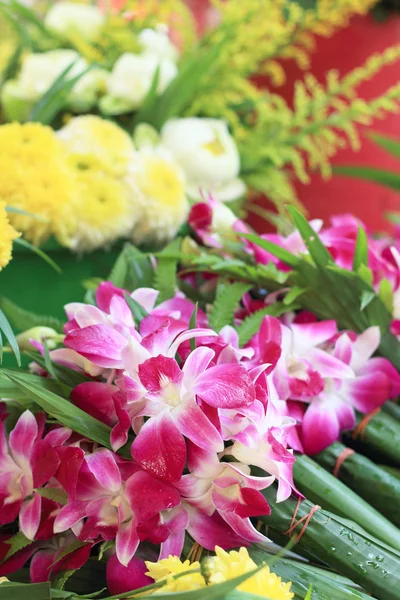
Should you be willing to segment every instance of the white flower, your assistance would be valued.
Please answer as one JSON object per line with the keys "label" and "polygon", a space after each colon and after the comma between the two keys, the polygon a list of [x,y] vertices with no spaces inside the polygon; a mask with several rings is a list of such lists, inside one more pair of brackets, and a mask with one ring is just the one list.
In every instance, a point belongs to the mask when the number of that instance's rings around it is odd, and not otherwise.
{"label": "white flower", "polygon": [[199,118],[174,119],[167,122],[162,129],[161,134],[162,143],[173,155],[184,171],[186,176],[189,196],[194,199],[198,199],[201,193],[210,192],[217,200],[226,201],[235,199],[243,195],[246,188],[242,181],[238,178],[240,171],[240,159],[238,150],[225,122],[217,119]]}
{"label": "white flower", "polygon": [[[88,68],[88,64],[75,50],[60,49],[46,52],[29,54],[23,60],[21,71],[16,79],[7,82],[8,88],[2,95],[10,101],[23,102],[31,105],[38,101],[48,90],[54,82],[69,66],[73,65],[67,74],[65,79],[71,79],[85,72]],[[69,99],[72,109],[75,105],[78,110],[88,110],[96,101],[98,93],[105,84],[105,72],[100,69],[93,69],[78,79],[70,93]]]}
{"label": "white flower", "polygon": [[87,41],[93,41],[98,37],[105,21],[105,17],[97,7],[90,5],[80,4],[73,2],[55,2],[48,12],[45,18],[45,26],[51,31],[66,40],[77,35]]}
{"label": "white flower", "polygon": [[152,148],[148,146],[134,154],[132,159],[131,168],[126,182],[132,191],[137,207],[138,220],[132,234],[132,239],[137,245],[145,241],[165,242],[172,239],[187,217],[189,207],[185,191],[185,179],[183,173],[163,148]]}
{"label": "white flower", "polygon": [[179,60],[179,51],[169,38],[167,27],[160,26],[155,29],[144,29],[139,33],[138,38],[143,50],[144,55],[152,56],[160,60],[169,60],[175,63]]}
{"label": "white flower", "polygon": [[144,55],[138,55],[131,53],[125,53],[116,62],[111,73],[108,78],[107,85],[107,94],[100,102],[100,106],[104,113],[109,114],[120,114],[134,110],[140,107],[150,89],[158,65],[160,69],[157,92],[161,94],[176,76],[178,71],[176,65],[169,59],[159,59],[154,56]]}

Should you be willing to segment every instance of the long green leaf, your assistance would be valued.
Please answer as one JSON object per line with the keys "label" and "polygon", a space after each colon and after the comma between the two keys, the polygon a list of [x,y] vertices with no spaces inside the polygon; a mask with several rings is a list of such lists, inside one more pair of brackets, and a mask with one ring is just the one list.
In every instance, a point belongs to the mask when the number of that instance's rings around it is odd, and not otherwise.
{"label": "long green leaf", "polygon": [[359,268],[363,265],[368,266],[368,240],[367,235],[363,227],[359,225],[357,236],[355,251],[353,261],[353,270],[357,273]]}
{"label": "long green leaf", "polygon": [[21,357],[19,347],[17,341],[10,325],[3,311],[0,308],[0,332],[3,332],[11,347],[16,358],[18,365],[21,366]]}
{"label": "long green leaf", "polygon": [[240,238],[244,238],[257,245],[269,252],[280,260],[285,263],[289,266],[293,268],[297,266],[300,260],[300,259],[290,252],[279,246],[254,234],[240,234]]}
{"label": "long green leaf", "polygon": [[30,250],[36,254],[41,258],[58,273],[61,274],[63,270],[58,266],[56,262],[51,259],[45,252],[38,247],[31,244],[24,239],[18,238],[14,240],[14,244],[20,245]]}
{"label": "long green leaf", "polygon": [[31,397],[44,411],[57,420],[63,425],[84,436],[90,440],[96,441],[103,446],[110,448],[110,437],[111,429],[107,426],[72,404],[64,398],[31,382],[27,382],[23,377],[9,370],[4,370],[0,373],[16,384],[20,389]]}
{"label": "long green leaf", "polygon": [[361,179],[382,185],[396,191],[400,191],[400,174],[375,168],[356,166],[336,166],[333,170],[335,174],[342,175],[353,178]]}
{"label": "long green leaf", "polygon": [[124,294],[124,297],[127,303],[130,308],[134,318],[136,324],[139,324],[148,314],[144,308],[134,299],[128,294]]}
{"label": "long green leaf", "polygon": [[50,590],[50,582],[34,584],[24,584],[11,582],[9,583],[2,583],[0,586],[0,596],[1,600],[52,600],[52,596]]}
{"label": "long green leaf", "polygon": [[333,258],[322,242],[318,235],[312,228],[305,217],[297,209],[292,206],[288,206],[287,209],[307,248],[315,264],[320,267],[324,267],[330,264],[334,264]]}
{"label": "long green leaf", "polygon": [[371,139],[381,147],[391,154],[393,156],[400,159],[400,141],[390,137],[384,136],[380,134],[372,132],[368,134]]}

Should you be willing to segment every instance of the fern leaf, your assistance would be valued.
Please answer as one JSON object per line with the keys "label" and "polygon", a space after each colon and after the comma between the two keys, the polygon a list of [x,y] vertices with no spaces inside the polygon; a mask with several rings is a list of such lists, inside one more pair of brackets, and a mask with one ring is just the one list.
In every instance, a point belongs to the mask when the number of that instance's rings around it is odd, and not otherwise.
{"label": "fern leaf", "polygon": [[10,547],[7,553],[2,562],[4,562],[10,558],[18,552],[32,543],[31,539],[30,541],[21,531],[4,542]]}
{"label": "fern leaf", "polygon": [[177,268],[179,260],[178,258],[180,251],[182,239],[177,238],[168,245],[163,251],[158,254],[158,261],[154,276],[154,288],[159,290],[158,303],[162,302],[173,297],[177,289],[176,276]]}
{"label": "fern leaf", "polygon": [[252,286],[248,284],[240,282],[228,283],[221,281],[218,285],[216,297],[209,316],[209,322],[212,329],[218,332],[226,325],[233,325],[234,314],[242,297]]}
{"label": "fern leaf", "polygon": [[236,328],[239,336],[239,345],[243,346],[259,331],[263,318],[268,315],[278,317],[286,312],[290,312],[300,307],[294,304],[275,303],[274,305],[268,306],[250,315]]}

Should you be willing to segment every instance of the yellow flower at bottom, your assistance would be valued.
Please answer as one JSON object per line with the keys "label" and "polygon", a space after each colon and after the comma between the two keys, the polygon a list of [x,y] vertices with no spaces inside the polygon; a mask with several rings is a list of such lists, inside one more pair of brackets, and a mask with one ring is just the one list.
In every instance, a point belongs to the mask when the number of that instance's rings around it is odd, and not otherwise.
{"label": "yellow flower at bottom", "polygon": [[168,156],[164,156],[161,152],[144,150],[136,153],[133,159],[130,172],[127,178],[127,183],[131,188],[138,206],[139,217],[132,236],[134,243],[141,244],[144,240],[149,241],[164,242],[172,239],[186,218],[188,211],[188,202],[186,196],[185,179],[180,169]]}
{"label": "yellow flower at bottom", "polygon": [[[218,584],[252,571],[257,568],[256,564],[250,557],[246,548],[242,547],[239,551],[230,551],[229,553],[217,546],[215,549],[216,556],[208,558],[206,567],[208,576],[208,584]],[[263,598],[268,598],[268,600],[291,600],[295,595],[290,591],[291,583],[284,583],[276,574],[271,572],[267,564],[264,568],[238,586],[237,589],[243,591],[255,594]]]}
{"label": "yellow flower at bottom", "polygon": [[73,184],[64,149],[51,128],[37,123],[12,123],[0,126],[0,200],[11,207],[21,209],[36,216],[33,217],[10,212],[10,221],[13,226],[24,234],[27,239],[35,244],[43,244],[52,234],[62,242],[70,234],[72,225],[71,200]]}
{"label": "yellow flower at bottom", "polygon": [[191,563],[187,560],[183,562],[176,556],[171,555],[167,558],[155,563],[146,561],[146,566],[148,570],[146,574],[157,582],[165,579],[165,585],[157,591],[163,593],[170,592],[177,592],[188,591],[202,588],[206,586],[206,582],[200,572],[192,573],[176,579],[172,577],[187,571],[200,570],[200,562],[195,562]]}
{"label": "yellow flower at bottom", "polygon": [[21,235],[12,227],[9,222],[8,215],[6,211],[6,206],[4,202],[0,202],[0,270],[7,265],[10,260],[12,255],[12,241]]}

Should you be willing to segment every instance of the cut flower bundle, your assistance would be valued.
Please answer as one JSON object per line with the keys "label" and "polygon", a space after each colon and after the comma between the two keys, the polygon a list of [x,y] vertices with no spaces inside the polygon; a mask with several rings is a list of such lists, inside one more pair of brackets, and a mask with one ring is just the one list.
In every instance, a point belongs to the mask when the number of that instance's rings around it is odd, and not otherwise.
{"label": "cut flower bundle", "polygon": [[[0,392],[3,397],[2,488],[2,519],[5,529],[0,574],[12,578],[28,560],[32,583],[52,581],[54,598],[72,585],[76,568],[91,573],[93,557],[99,557],[110,594],[129,595],[136,589],[158,594],[191,593],[229,597],[235,586],[245,599],[250,593],[270,598],[325,598],[325,589],[336,590],[331,597],[351,598],[371,593],[377,598],[398,599],[398,567],[400,556],[400,534],[388,504],[398,501],[398,476],[350,450],[340,451],[333,466],[329,460],[342,433],[353,429],[357,435],[373,427],[376,410],[399,396],[400,376],[395,364],[399,342],[375,322],[379,315],[396,334],[398,267],[395,241],[369,239],[360,224],[348,218],[337,219],[332,228],[318,233],[297,212],[291,211],[300,229],[288,238],[252,235],[244,223],[234,218],[232,228],[217,227],[219,206],[211,199],[193,207],[189,216],[189,237],[177,239],[153,257],[127,245],[107,281],[101,282],[85,303],[67,304],[63,335],[50,328],[35,328],[17,337],[21,349],[32,361],[28,370],[1,369]],[[338,277],[352,277],[369,288],[368,303],[362,291],[358,312],[353,307],[347,319],[371,319],[364,330],[341,329],[341,313],[334,319],[319,318],[319,304],[334,317],[336,295],[330,299],[317,287],[300,287],[300,277],[310,277],[308,269]],[[354,480],[346,479],[353,491],[303,453],[338,473],[351,465]],[[376,482],[377,472],[385,485],[376,489],[374,501],[358,482],[362,476]],[[296,554],[285,560],[270,554],[289,543]],[[395,432],[400,429],[397,419],[384,411]],[[342,578],[334,581],[326,566],[339,572]],[[393,356],[381,342],[390,336]],[[324,256],[330,263],[321,270],[317,262]],[[373,356],[383,346],[386,357]],[[242,548],[237,555],[221,550]],[[302,261],[307,267],[294,277]],[[385,444],[396,446],[396,440],[385,440]],[[258,575],[251,569],[261,563]],[[289,572],[292,584],[284,583]]]}

